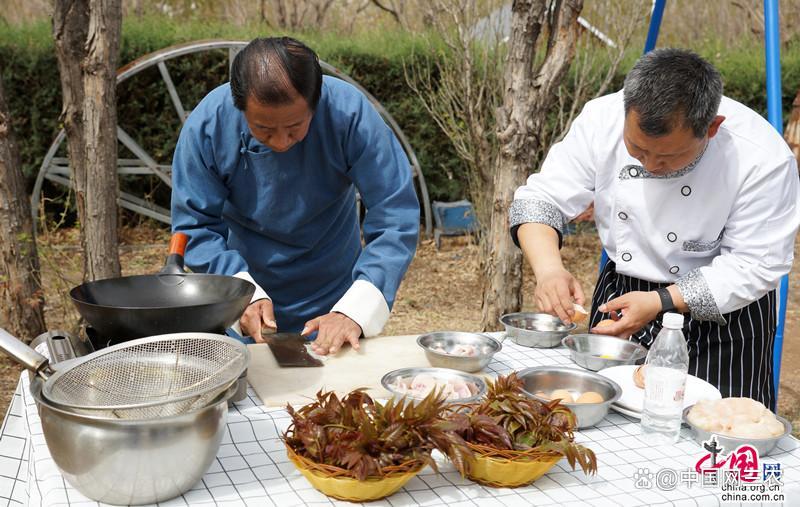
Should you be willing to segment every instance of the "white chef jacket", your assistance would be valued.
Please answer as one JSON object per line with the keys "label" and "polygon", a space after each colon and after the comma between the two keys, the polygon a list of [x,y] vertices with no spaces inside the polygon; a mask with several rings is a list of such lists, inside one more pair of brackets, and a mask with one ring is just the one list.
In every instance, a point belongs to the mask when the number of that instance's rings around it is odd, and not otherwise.
{"label": "white chef jacket", "polygon": [[776,130],[752,109],[723,96],[718,114],[726,117],[716,136],[712,137],[702,155],[685,169],[663,176],[652,175],[628,153],[623,141],[624,110],[623,91],[589,101],[563,140],[551,148],[539,173],[533,175],[516,191],[509,220],[516,241],[516,226],[529,222],[548,224],[561,233],[565,224],[584,211],[594,200],[596,225],[603,245],[619,273],[648,281],[676,283],[694,319],[727,323],[722,315],[745,306],[777,287],[781,277],[791,269],[795,235],[800,223],[798,172],[795,158]]}

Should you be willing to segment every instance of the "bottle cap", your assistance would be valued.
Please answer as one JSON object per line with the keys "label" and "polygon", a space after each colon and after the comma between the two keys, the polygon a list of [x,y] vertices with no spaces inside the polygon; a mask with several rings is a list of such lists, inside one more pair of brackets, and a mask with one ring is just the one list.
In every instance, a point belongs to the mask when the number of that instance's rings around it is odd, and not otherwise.
{"label": "bottle cap", "polygon": [[663,326],[668,328],[675,329],[682,329],[683,326],[684,318],[682,314],[669,312],[664,314],[662,321]]}

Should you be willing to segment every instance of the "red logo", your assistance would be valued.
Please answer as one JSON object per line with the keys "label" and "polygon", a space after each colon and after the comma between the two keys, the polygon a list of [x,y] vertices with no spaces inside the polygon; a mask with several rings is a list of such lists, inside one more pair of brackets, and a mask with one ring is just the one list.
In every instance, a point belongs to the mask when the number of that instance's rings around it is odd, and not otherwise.
{"label": "red logo", "polygon": [[702,445],[709,452],[698,460],[695,466],[695,470],[700,474],[713,473],[717,470],[729,470],[738,471],[738,475],[741,480],[745,482],[753,482],[759,479],[761,470],[758,451],[750,445],[742,445],[726,456],[719,454],[723,449],[718,447],[716,438],[712,436],[712,439]]}

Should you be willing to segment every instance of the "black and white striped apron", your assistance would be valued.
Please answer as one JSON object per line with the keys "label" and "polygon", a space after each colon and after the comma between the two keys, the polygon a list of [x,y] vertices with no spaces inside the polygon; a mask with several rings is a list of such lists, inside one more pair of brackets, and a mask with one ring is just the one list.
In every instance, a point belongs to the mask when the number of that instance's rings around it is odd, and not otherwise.
{"label": "black and white striped apron", "polygon": [[[687,340],[690,362],[688,373],[707,381],[719,389],[723,397],[747,397],[757,400],[774,409],[772,404],[775,397],[773,381],[773,346],[776,330],[776,291],[774,290],[744,308],[723,315],[728,325],[723,326],[714,322],[693,320],[690,314],[684,314],[683,333]],[[671,284],[651,282],[616,273],[615,262],[609,261],[601,272],[593,295],[590,327],[594,327],[600,320],[610,318],[609,314],[597,311],[599,306],[626,293],[634,291],[651,291]],[[651,322],[629,338],[649,348],[661,328],[661,321]]]}

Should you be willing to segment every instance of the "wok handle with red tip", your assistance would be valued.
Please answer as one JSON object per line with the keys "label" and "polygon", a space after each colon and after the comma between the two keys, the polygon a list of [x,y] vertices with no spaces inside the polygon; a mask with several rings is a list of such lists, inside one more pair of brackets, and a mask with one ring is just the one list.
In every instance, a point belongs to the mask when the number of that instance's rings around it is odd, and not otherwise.
{"label": "wok handle with red tip", "polygon": [[189,237],[185,233],[177,232],[172,235],[169,246],[169,253],[164,267],[161,271],[162,274],[184,274],[184,256]]}

